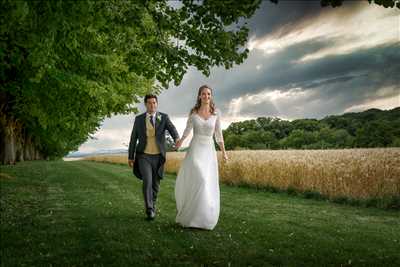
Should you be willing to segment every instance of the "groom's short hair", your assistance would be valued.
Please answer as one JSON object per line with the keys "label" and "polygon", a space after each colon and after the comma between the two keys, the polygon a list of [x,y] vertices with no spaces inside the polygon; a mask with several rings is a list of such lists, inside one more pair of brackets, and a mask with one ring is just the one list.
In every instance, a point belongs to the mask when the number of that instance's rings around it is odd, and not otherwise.
{"label": "groom's short hair", "polygon": [[157,96],[152,94],[147,94],[146,96],[145,94],[144,103],[147,103],[147,100],[151,98],[155,98],[157,103],[158,101]]}

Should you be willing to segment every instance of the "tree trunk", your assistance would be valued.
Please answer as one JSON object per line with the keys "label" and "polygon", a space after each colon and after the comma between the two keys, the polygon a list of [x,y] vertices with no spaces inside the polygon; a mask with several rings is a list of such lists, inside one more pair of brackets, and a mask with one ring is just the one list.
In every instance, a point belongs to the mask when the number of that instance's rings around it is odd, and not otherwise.
{"label": "tree trunk", "polygon": [[43,159],[44,156],[39,149],[41,147],[35,147],[35,143],[31,135],[27,133],[23,123],[19,120],[12,117],[8,104],[12,98],[6,93],[0,91],[0,164],[14,164],[18,161]]}
{"label": "tree trunk", "polygon": [[4,128],[4,155],[2,160],[3,164],[15,164],[16,160],[15,146],[15,138],[14,129],[12,125],[12,124],[7,121],[6,120],[6,124]]}
{"label": "tree trunk", "polygon": [[2,117],[0,117],[0,163],[3,164],[4,164],[5,150],[5,125],[3,123]]}
{"label": "tree trunk", "polygon": [[36,148],[35,150],[35,160],[40,160],[41,158],[40,159],[40,154],[38,150]]}
{"label": "tree trunk", "polygon": [[31,160],[30,152],[30,148],[29,147],[31,142],[30,141],[30,136],[25,134],[24,139],[25,137],[24,147],[23,152],[24,150],[24,159],[27,160]]}
{"label": "tree trunk", "polygon": [[24,139],[22,134],[23,126],[21,123],[17,122],[16,121],[14,129],[15,143],[16,144],[15,149],[16,157],[16,161],[19,162],[24,160],[23,155],[23,147]]}
{"label": "tree trunk", "polygon": [[23,145],[21,141],[19,139],[16,143],[16,160],[17,162],[24,161],[23,152]]}

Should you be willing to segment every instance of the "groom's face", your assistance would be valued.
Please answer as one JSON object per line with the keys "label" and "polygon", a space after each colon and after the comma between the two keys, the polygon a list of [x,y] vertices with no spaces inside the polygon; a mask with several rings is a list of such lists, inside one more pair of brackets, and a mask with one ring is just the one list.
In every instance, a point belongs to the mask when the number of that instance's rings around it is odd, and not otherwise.
{"label": "groom's face", "polygon": [[146,105],[147,112],[152,113],[156,112],[158,103],[157,104],[157,100],[154,98],[151,98],[147,99],[145,106]]}

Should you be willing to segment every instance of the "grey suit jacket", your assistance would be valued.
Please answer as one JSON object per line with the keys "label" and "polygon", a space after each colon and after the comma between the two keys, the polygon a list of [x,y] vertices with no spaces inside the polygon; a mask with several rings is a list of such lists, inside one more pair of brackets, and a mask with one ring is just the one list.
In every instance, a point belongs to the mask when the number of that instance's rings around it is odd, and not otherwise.
{"label": "grey suit jacket", "polygon": [[[133,127],[131,135],[130,140],[128,151],[128,160],[135,160],[134,162],[133,173],[138,179],[142,180],[142,176],[139,170],[138,162],[136,159],[137,155],[143,154],[145,149],[147,140],[146,131],[146,112],[136,116]],[[165,131],[167,130],[173,138],[175,142],[179,139],[179,135],[175,127],[170,120],[168,115],[165,113],[157,111],[156,116],[155,128],[156,142],[159,148],[161,154],[161,158],[160,165],[158,169],[158,175],[161,180],[163,178],[164,170],[164,164],[166,159],[165,136]],[[160,120],[157,119],[157,116],[161,116]]]}

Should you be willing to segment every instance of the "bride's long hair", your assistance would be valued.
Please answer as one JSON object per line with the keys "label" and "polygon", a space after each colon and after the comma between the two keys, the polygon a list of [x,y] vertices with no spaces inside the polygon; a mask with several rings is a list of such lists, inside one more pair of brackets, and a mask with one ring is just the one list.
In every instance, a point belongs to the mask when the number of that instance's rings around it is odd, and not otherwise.
{"label": "bride's long hair", "polygon": [[211,91],[211,96],[209,105],[210,109],[210,113],[214,115],[216,114],[216,108],[215,104],[213,100],[213,91],[211,87],[207,85],[202,85],[198,90],[197,98],[195,106],[192,108],[189,115],[190,115],[194,112],[198,112],[198,111],[201,106],[201,101],[200,97],[203,90],[207,88],[208,89]]}

